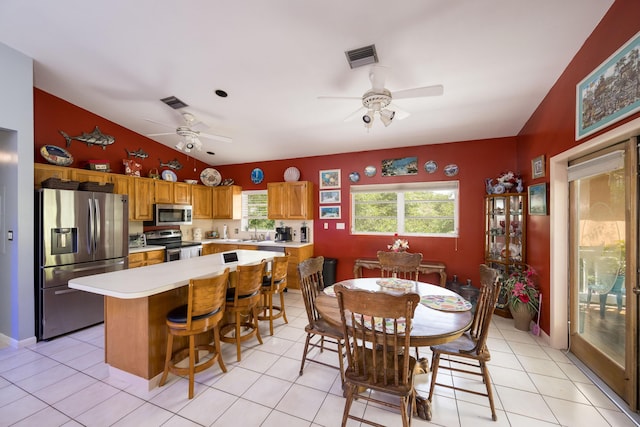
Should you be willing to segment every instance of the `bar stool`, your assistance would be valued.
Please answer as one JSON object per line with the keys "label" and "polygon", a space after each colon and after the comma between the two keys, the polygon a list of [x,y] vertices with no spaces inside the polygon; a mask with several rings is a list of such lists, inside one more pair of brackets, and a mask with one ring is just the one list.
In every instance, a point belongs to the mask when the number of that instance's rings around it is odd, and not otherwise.
{"label": "bar stool", "polygon": [[[287,276],[289,253],[286,256],[274,257],[271,269],[271,275],[264,278],[261,289],[262,301],[262,315],[257,316],[259,320],[269,320],[270,331],[270,335],[273,335],[273,320],[282,317],[285,323],[288,323],[284,302],[284,291],[287,285]],[[280,301],[280,306],[273,306],[273,296],[279,293]],[[274,309],[276,312],[274,315]]]}
{"label": "bar stool", "polygon": [[[192,400],[194,393],[194,375],[210,367],[217,361],[222,371],[227,371],[220,353],[220,345],[219,322],[223,318],[225,307],[225,296],[229,275],[229,268],[226,268],[223,273],[212,277],[190,280],[189,284],[187,304],[178,307],[170,311],[167,315],[166,322],[169,331],[164,371],[158,386],[164,386],[169,372],[179,375],[189,375],[189,388],[188,397]],[[214,345],[206,344],[196,345],[195,340],[196,336],[212,330],[214,334]],[[188,347],[180,350],[173,354],[173,336],[189,337]],[[203,363],[199,363],[200,359],[199,350],[206,350],[212,357]],[[186,356],[189,360],[188,367],[177,367],[176,364],[183,361]]]}
{"label": "bar stool", "polygon": [[[261,297],[260,290],[262,284],[266,261],[262,260],[260,263],[249,265],[238,265],[236,270],[237,276],[237,282],[235,286],[227,289],[226,298],[226,311],[230,314],[234,314],[234,321],[223,325],[220,330],[221,337],[221,341],[231,343],[236,343],[237,351],[237,361],[241,361],[241,342],[245,341],[256,336],[260,344],[263,343],[259,332],[257,308],[260,302]],[[248,329],[250,331],[241,335],[242,328]],[[228,335],[231,331],[234,334]],[[246,321],[241,320],[245,317]]]}

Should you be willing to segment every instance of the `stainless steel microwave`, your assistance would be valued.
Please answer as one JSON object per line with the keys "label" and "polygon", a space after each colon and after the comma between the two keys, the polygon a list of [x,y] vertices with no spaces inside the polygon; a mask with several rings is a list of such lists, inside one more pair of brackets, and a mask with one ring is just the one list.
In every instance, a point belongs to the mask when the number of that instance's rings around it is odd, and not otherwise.
{"label": "stainless steel microwave", "polygon": [[192,218],[193,210],[191,205],[154,204],[154,217],[153,224],[157,226],[166,225],[192,225]]}

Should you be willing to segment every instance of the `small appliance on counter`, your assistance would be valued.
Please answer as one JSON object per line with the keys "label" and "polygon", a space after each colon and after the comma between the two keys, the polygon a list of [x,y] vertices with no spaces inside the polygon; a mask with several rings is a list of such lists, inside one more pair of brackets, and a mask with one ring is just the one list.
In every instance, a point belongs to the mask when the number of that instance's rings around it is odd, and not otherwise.
{"label": "small appliance on counter", "polygon": [[201,241],[202,239],[202,229],[200,228],[194,228],[193,231],[193,240],[196,241]]}
{"label": "small appliance on counter", "polygon": [[138,233],[134,234],[130,234],[129,237],[129,248],[137,248],[146,247],[146,237],[144,233]]}
{"label": "small appliance on counter", "polygon": [[300,242],[303,243],[308,243],[309,241],[309,229],[306,225],[302,225],[300,229]]}
{"label": "small appliance on counter", "polygon": [[292,228],[290,227],[286,227],[282,226],[280,227],[276,227],[275,241],[278,242],[287,242],[292,241]]}

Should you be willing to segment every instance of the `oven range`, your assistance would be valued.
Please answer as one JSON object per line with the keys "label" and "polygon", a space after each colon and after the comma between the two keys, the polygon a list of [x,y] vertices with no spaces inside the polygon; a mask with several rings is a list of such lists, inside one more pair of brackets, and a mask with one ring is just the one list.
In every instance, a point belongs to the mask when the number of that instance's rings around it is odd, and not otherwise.
{"label": "oven range", "polygon": [[202,245],[200,242],[186,241],[182,241],[182,232],[178,229],[168,229],[166,230],[158,230],[145,232],[146,242],[149,245],[156,245],[165,246],[165,261],[172,261],[200,256],[202,249]]}

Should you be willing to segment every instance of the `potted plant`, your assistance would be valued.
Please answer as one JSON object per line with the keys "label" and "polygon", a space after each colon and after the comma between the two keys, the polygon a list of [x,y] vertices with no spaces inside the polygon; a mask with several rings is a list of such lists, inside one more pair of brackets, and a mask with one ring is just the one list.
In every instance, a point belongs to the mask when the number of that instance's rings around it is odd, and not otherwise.
{"label": "potted plant", "polygon": [[393,252],[404,252],[408,250],[409,248],[409,244],[407,240],[399,238],[397,233],[395,233],[394,236],[395,240],[393,244],[387,245],[388,249]]}
{"label": "potted plant", "polygon": [[504,279],[504,286],[507,291],[508,297],[507,305],[514,319],[514,324],[517,329],[528,331],[530,326],[530,322],[539,309],[539,291],[535,284],[534,279],[536,272],[531,266],[526,265],[526,268],[518,267]]}

